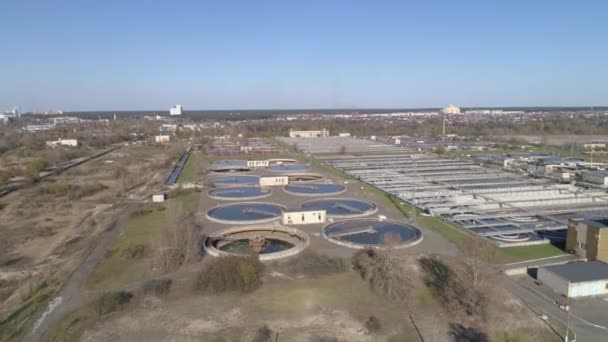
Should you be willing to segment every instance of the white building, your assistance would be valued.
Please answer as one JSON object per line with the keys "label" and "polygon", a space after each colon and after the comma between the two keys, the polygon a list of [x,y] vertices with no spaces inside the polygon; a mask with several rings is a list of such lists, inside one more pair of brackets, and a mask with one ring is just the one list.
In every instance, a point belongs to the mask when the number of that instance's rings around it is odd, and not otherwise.
{"label": "white building", "polygon": [[158,143],[166,143],[170,142],[170,136],[168,135],[159,135],[155,136],[155,142]]}
{"label": "white building", "polygon": [[46,141],[46,146],[51,147],[64,146],[77,147],[78,143],[77,139],[59,139],[55,141]]}
{"label": "white building", "polygon": [[282,217],[282,225],[291,225],[314,224],[326,223],[326,210],[312,210],[292,209],[288,209],[283,212]]}
{"label": "white building", "polygon": [[247,166],[250,167],[268,167],[269,165],[269,161],[267,160],[248,160],[247,162]]}
{"label": "white building", "polygon": [[339,133],[338,136],[341,137],[351,137],[351,133]]}
{"label": "white building", "polygon": [[452,115],[453,114],[459,114],[461,113],[460,108],[453,105],[449,105],[441,110],[441,113],[444,114]]}
{"label": "white building", "polygon": [[165,201],[166,199],[166,194],[162,193],[160,194],[154,194],[152,197],[152,201],[155,203],[161,203]]}
{"label": "white building", "polygon": [[288,185],[288,176],[268,176],[264,177],[260,177],[259,181],[259,185],[262,186],[283,186]]}
{"label": "white building", "polygon": [[302,131],[292,130],[290,129],[289,133],[289,137],[292,138],[303,138],[324,137],[328,137],[330,132],[326,129],[318,130]]}
{"label": "white building", "polygon": [[181,105],[179,104],[176,105],[171,107],[170,108],[170,114],[171,116],[182,115],[183,109]]}
{"label": "white building", "polygon": [[540,267],[538,270],[537,279],[557,293],[570,298],[584,297],[602,295],[608,293],[608,264],[598,261],[592,261],[590,262],[577,262],[559,265]]}
{"label": "white building", "polygon": [[606,143],[596,142],[592,142],[594,143],[587,143],[583,144],[583,148],[586,150],[602,150],[606,149]]}

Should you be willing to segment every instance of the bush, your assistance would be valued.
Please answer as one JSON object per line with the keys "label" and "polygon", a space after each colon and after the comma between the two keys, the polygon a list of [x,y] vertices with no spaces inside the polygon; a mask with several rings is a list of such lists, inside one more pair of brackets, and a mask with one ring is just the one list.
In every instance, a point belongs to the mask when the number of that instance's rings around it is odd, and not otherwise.
{"label": "bush", "polygon": [[138,259],[143,257],[146,256],[148,249],[146,245],[142,244],[130,244],[127,248],[123,250],[121,254],[125,257],[131,259]]}
{"label": "bush", "polygon": [[58,181],[47,184],[43,187],[42,187],[40,191],[45,193],[47,194],[51,194],[56,196],[60,196],[65,194],[69,192],[71,188],[71,184],[66,180],[62,180]]}
{"label": "bush", "polygon": [[455,272],[450,265],[437,258],[426,257],[419,260],[420,265],[425,274],[425,284],[441,302],[442,304],[450,310],[463,309],[469,316],[476,315],[484,318],[487,301],[485,295],[480,291],[468,285],[466,281]]}
{"label": "bush", "polygon": [[72,188],[68,195],[69,199],[73,200],[78,199],[85,197],[90,196],[100,191],[107,189],[107,186],[99,182],[93,182],[95,183],[75,186]]}
{"label": "bush", "polygon": [[260,286],[262,282],[262,273],[264,267],[257,258],[249,257],[228,256],[214,259],[205,265],[197,277],[194,287],[197,291],[216,293],[231,291],[249,292],[254,290]]}
{"label": "bush", "polygon": [[93,304],[94,309],[98,316],[102,316],[114,312],[118,311],[128,304],[132,298],[133,294],[127,291],[119,291],[117,292],[110,292],[102,294]]}
{"label": "bush", "polygon": [[304,252],[284,263],[280,268],[285,273],[292,275],[303,275],[311,277],[316,277],[343,272],[347,270],[347,263],[344,259],[337,257],[333,257],[326,255],[317,253],[312,250],[305,250]]}
{"label": "bush", "polygon": [[170,291],[172,283],[172,279],[153,279],[145,282],[142,287],[144,294],[152,294],[160,296],[167,295]]}
{"label": "bush", "polygon": [[310,342],[341,342],[343,341],[335,337],[321,336],[313,336],[312,338],[311,336]]}
{"label": "bush", "polygon": [[264,325],[258,329],[253,339],[252,338],[252,342],[272,342],[274,333],[273,332],[267,325]]}
{"label": "bush", "polygon": [[366,329],[367,329],[369,333],[376,333],[380,331],[381,329],[381,324],[379,320],[374,316],[370,316],[366,322],[365,323]]}
{"label": "bush", "polygon": [[355,253],[352,260],[353,268],[360,273],[361,277],[368,282],[372,291],[384,297],[388,300],[402,302],[406,300],[413,286],[413,281],[408,276],[408,272],[403,265],[403,260],[399,260],[392,254],[388,252],[371,249],[364,249]]}

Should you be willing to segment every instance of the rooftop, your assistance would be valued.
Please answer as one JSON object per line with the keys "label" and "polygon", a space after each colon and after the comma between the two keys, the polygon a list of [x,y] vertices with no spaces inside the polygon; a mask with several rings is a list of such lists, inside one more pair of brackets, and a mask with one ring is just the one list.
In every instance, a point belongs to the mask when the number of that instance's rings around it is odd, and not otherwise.
{"label": "rooftop", "polygon": [[573,283],[603,280],[608,279],[608,264],[598,261],[593,261],[589,262],[577,262],[560,265],[541,267]]}

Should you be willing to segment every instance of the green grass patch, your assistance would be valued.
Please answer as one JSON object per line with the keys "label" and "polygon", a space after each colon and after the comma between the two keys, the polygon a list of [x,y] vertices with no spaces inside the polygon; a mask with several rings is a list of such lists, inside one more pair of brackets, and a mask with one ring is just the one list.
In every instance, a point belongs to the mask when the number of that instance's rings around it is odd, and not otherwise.
{"label": "green grass patch", "polygon": [[97,320],[97,316],[94,311],[90,306],[85,306],[68,314],[50,328],[46,333],[43,339],[48,342],[74,342],[79,341],[86,328],[94,324]]}
{"label": "green grass patch", "polygon": [[[168,223],[168,210],[162,210],[160,208],[149,211],[145,211],[138,215],[131,216],[128,221],[115,245],[104,260],[96,267],[87,280],[86,287],[93,290],[112,290],[119,289],[133,282],[145,280],[150,275],[150,260],[154,250],[154,239],[158,238],[161,231]],[[190,215],[196,211],[200,193],[190,190],[169,201],[179,201],[183,207],[186,215]]]}
{"label": "green grass patch", "polygon": [[41,283],[23,303],[23,304],[0,322],[0,341],[20,341],[30,330],[35,321],[48,307],[49,302],[53,299],[60,285],[59,280],[51,279]]}
{"label": "green grass patch", "polygon": [[266,284],[256,291],[250,300],[256,311],[287,314],[299,314],[316,311],[320,308],[329,307],[337,307],[347,309],[352,313],[364,315],[368,313],[369,309],[381,305],[389,305],[385,300],[371,292],[367,283],[361,280],[360,276],[354,272],[346,272],[314,279],[300,279],[296,281],[281,282]]}
{"label": "green grass patch", "polygon": [[[87,281],[87,288],[95,290],[103,290],[118,289],[130,283],[144,278],[148,271],[149,266],[146,255],[151,252],[152,244],[153,239],[167,222],[167,215],[165,211],[153,210],[153,211],[131,217],[119,238],[116,244],[104,261],[101,262],[94,270]],[[133,251],[137,249],[141,249],[138,257],[134,257]]]}
{"label": "green grass patch", "polygon": [[541,245],[523,246],[513,247],[509,247],[501,248],[501,251],[508,257],[511,262],[518,262],[537,259],[557,256],[564,255],[564,251],[550,244],[545,244]]}
{"label": "green grass patch", "polygon": [[198,151],[192,151],[176,183],[182,183],[195,182],[199,179],[199,175],[202,165],[202,152]]}

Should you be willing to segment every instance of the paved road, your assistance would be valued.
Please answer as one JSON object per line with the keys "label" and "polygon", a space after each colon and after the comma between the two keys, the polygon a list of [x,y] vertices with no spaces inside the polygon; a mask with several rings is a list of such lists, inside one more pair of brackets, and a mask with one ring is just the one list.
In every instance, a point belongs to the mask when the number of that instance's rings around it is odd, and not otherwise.
{"label": "paved road", "polygon": [[[547,297],[531,288],[525,285],[519,283],[511,278],[504,275],[502,285],[508,290],[536,309],[539,314],[546,314],[549,318],[549,322],[557,320],[566,326],[568,319],[568,313],[554,304],[552,299]],[[571,312],[569,320],[571,329],[575,330],[576,336],[576,341],[581,342],[604,342],[608,341],[608,328],[592,324],[577,316],[575,312]],[[558,331],[561,336],[565,335],[565,331]]]}

